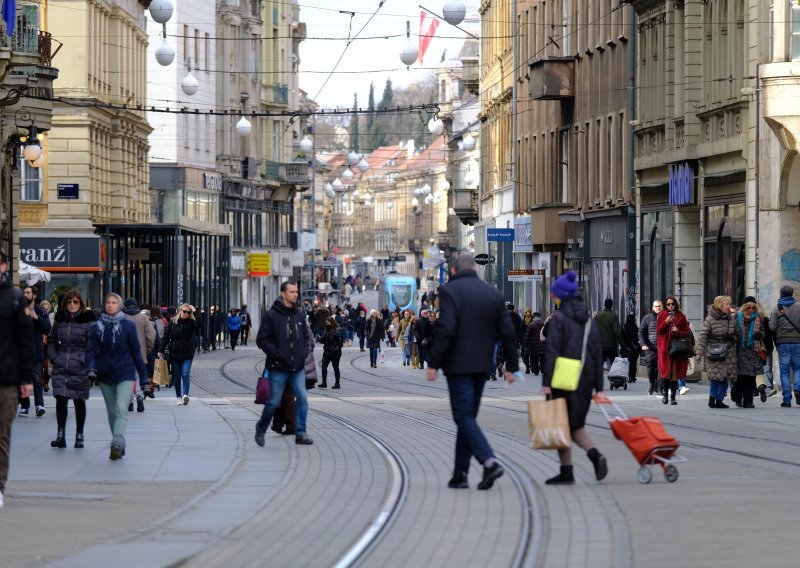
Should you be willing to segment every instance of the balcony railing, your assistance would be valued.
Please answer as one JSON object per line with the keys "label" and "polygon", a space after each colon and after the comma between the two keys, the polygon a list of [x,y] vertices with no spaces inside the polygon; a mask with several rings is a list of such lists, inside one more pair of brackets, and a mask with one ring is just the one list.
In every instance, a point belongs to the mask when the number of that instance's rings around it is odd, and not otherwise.
{"label": "balcony railing", "polygon": [[17,13],[14,32],[10,37],[6,32],[7,27],[5,21],[0,21],[0,46],[7,48],[18,54],[28,54],[37,58],[40,65],[50,66],[53,58],[60,46],[53,52],[52,47],[53,39],[50,33],[40,30],[39,13],[39,7],[32,5],[20,6]]}
{"label": "balcony railing", "polygon": [[287,85],[279,84],[277,85],[270,85],[269,87],[272,91],[272,102],[285,105],[288,104],[288,89]]}
{"label": "balcony railing", "polygon": [[299,162],[284,163],[268,161],[266,163],[265,177],[270,180],[276,180],[282,183],[293,184],[309,184],[309,168],[308,164]]}

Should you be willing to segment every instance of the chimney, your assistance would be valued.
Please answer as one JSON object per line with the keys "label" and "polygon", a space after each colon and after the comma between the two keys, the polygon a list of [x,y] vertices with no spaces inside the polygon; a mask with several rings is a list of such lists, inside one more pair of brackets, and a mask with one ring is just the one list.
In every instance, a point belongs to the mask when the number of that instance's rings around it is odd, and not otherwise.
{"label": "chimney", "polygon": [[406,147],[407,151],[407,157],[408,159],[412,159],[414,155],[415,148],[415,144],[413,139],[409,139]]}

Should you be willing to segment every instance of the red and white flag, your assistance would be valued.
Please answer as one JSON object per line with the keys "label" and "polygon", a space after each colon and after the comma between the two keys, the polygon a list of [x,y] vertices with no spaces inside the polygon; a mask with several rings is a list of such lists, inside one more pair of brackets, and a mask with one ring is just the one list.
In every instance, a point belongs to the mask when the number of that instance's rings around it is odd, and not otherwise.
{"label": "red and white flag", "polygon": [[424,55],[440,23],[438,19],[428,16],[425,11],[421,11],[420,16],[419,38],[418,55],[418,60],[421,66]]}

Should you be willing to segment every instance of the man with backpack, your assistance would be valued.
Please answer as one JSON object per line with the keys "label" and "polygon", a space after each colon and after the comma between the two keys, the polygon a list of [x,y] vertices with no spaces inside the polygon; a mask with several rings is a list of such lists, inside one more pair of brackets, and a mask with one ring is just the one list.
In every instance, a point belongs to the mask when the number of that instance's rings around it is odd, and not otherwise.
{"label": "man with backpack", "polygon": [[238,314],[241,321],[240,326],[241,331],[240,338],[240,342],[242,346],[247,346],[248,339],[249,335],[252,325],[252,321],[248,311],[247,310],[247,305],[243,304]]}

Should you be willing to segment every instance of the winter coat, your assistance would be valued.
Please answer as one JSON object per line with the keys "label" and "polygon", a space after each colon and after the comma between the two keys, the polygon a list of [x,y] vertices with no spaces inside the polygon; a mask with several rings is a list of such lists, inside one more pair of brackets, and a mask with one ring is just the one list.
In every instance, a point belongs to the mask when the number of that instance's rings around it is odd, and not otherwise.
{"label": "winter coat", "polygon": [[358,337],[365,337],[366,331],[366,318],[362,316],[358,316],[355,320],[354,328],[356,333]]}
{"label": "winter coat", "polygon": [[0,386],[6,387],[32,383],[33,377],[33,322],[27,311],[27,303],[21,291],[14,286],[8,273],[0,277],[0,354]]}
{"label": "winter coat", "polygon": [[312,389],[318,380],[316,362],[313,351],[314,349],[314,336],[307,324],[306,329],[306,345],[308,352],[305,360],[304,369],[306,389]]}
{"label": "winter coat", "polygon": [[155,344],[156,333],[149,319],[138,307],[133,306],[129,308],[123,308],[123,311],[129,320],[133,322],[137,330],[137,336],[140,346],[143,360],[147,360],[148,353],[152,350]]}
{"label": "winter coat", "polygon": [[[737,316],[737,327],[740,333],[740,337],[737,343],[737,375],[755,376],[764,373],[764,362],[759,356],[758,350],[763,347],[764,327],[764,318],[757,315],[754,319],[742,318],[742,324],[740,327]],[[751,325],[755,325],[754,332],[754,340],[752,345],[746,345],[750,330]]]}
{"label": "winter coat", "polygon": [[239,313],[240,323],[241,321],[241,327],[248,329],[252,326],[252,321],[249,313],[245,310],[241,310]]}
{"label": "winter coat", "polygon": [[180,361],[193,359],[196,348],[196,332],[200,323],[190,318],[178,318],[177,321],[173,319],[169,323],[164,333],[163,344],[163,350],[169,350],[169,359],[172,361]]}
{"label": "winter coat", "polygon": [[726,358],[722,361],[710,361],[705,355],[704,368],[708,376],[709,380],[734,382],[736,375],[737,368],[736,357],[736,343],[740,335],[732,314],[720,314],[711,306],[703,323],[697,343],[697,353],[699,358],[704,356],[708,345],[718,343],[727,343]]}
{"label": "winter coat", "polygon": [[[295,372],[303,370],[308,353],[309,329],[302,311],[295,306],[289,309],[279,297],[261,320],[256,341],[259,348],[267,354],[267,367],[271,370],[276,370],[288,372]],[[313,337],[310,344],[313,346]]]}
{"label": "winter coat", "polygon": [[436,326],[436,338],[428,355],[429,368],[442,369],[447,377],[463,375],[488,375],[494,373],[493,352],[499,339],[506,355],[506,370],[513,373],[519,369],[519,360],[517,352],[517,336],[501,294],[491,285],[481,280],[474,270],[467,269],[458,272],[449,282],[439,287],[440,311]]}
{"label": "winter coat", "polygon": [[386,331],[381,318],[370,318],[366,325],[366,335],[369,348],[380,348],[380,342],[386,338]]}
{"label": "winter coat", "polygon": [[793,303],[788,306],[782,306],[783,310],[774,309],[771,314],[769,320],[769,326],[773,333],[775,345],[800,343],[800,310],[800,303]]}
{"label": "winter coat", "polygon": [[576,391],[551,390],[553,398],[566,398],[570,425],[571,430],[582,428],[591,404],[593,391],[603,392],[603,359],[597,321],[591,321],[589,309],[582,298],[576,296],[563,300],[559,308],[553,315],[548,328],[543,373],[543,386],[550,386],[557,357],[563,357],[580,360],[583,347],[584,327],[588,320],[591,326],[587,344],[584,364]]}
{"label": "winter coat", "polygon": [[523,337],[523,328],[522,319],[520,315],[515,311],[509,311],[509,315],[517,338],[517,345],[521,344]]}
{"label": "winter coat", "polygon": [[399,324],[399,328],[398,337],[402,341],[406,341],[407,330],[413,319],[409,318],[401,318]]}
{"label": "winter coat", "polygon": [[59,396],[71,399],[88,400],[91,386],[86,361],[89,336],[92,329],[96,324],[96,317],[93,311],[87,310],[72,315],[62,308],[55,314],[55,322],[48,339],[48,357],[52,365],[51,383],[53,396]]}
{"label": "winter coat", "polygon": [[230,331],[239,331],[242,325],[241,322],[241,318],[237,315],[229,315],[227,318],[227,326]]}
{"label": "winter coat", "polygon": [[[672,338],[684,338],[689,336],[689,323],[684,313],[680,311],[675,311],[673,323],[666,323],[670,312],[662,311],[658,316],[656,326],[657,331],[658,365],[659,374],[662,378],[679,379],[685,379],[688,369],[688,358],[670,357],[669,348]],[[672,331],[672,326],[677,327],[677,331]]]}
{"label": "winter coat", "polygon": [[31,305],[28,309],[35,310],[38,319],[31,318],[33,325],[33,340],[34,352],[33,361],[38,363],[45,359],[45,351],[43,338],[51,332],[51,322],[48,314],[44,309],[37,305]]}
{"label": "winter coat", "polygon": [[657,351],[657,317],[655,313],[651,312],[642,318],[639,330],[639,337],[641,346],[646,346],[651,351]]}
{"label": "winter coat", "polygon": [[544,320],[538,316],[534,316],[524,335],[523,344],[527,349],[530,355],[544,355],[546,348],[546,342],[541,339],[541,333],[544,326]]}
{"label": "winter coat", "polygon": [[598,313],[595,318],[599,334],[600,340],[603,350],[615,350],[618,346],[622,345],[622,333],[620,324],[616,313],[612,309],[608,308]]}
{"label": "winter coat", "polygon": [[419,317],[415,323],[413,332],[415,336],[415,340],[419,343],[421,343],[426,339],[432,342],[433,336],[433,329],[428,318],[423,317]]}
{"label": "winter coat", "polygon": [[326,355],[332,356],[336,354],[341,354],[343,343],[341,330],[339,327],[332,329],[326,327],[326,330],[324,334],[318,341],[323,344],[323,353]]}
{"label": "winter coat", "polygon": [[86,365],[89,371],[95,371],[100,382],[107,384],[116,384],[127,381],[135,381],[137,373],[141,387],[149,389],[149,381],[144,360],[142,357],[135,324],[127,318],[120,322],[118,334],[114,337],[112,325],[107,325],[104,330],[102,336],[97,322],[90,327],[86,356]]}

